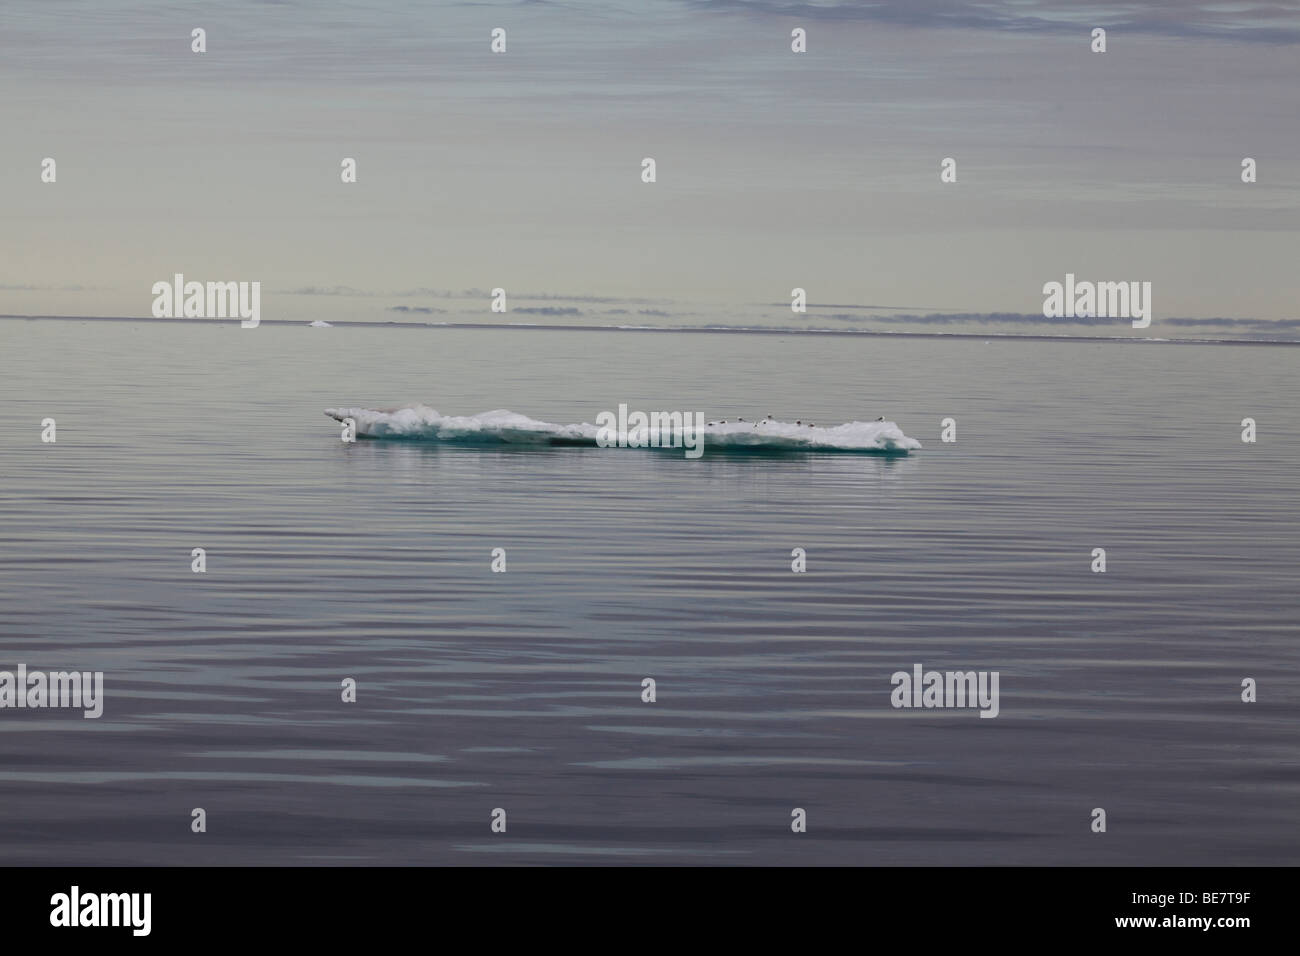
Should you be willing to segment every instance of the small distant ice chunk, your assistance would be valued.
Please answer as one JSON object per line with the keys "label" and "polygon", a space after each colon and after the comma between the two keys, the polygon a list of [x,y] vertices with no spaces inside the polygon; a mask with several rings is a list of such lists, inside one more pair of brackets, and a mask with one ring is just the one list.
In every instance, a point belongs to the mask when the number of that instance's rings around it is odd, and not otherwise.
{"label": "small distant ice chunk", "polygon": [[309,323],[309,327],[320,328],[329,328],[334,327],[329,323],[322,320],[315,320]]}

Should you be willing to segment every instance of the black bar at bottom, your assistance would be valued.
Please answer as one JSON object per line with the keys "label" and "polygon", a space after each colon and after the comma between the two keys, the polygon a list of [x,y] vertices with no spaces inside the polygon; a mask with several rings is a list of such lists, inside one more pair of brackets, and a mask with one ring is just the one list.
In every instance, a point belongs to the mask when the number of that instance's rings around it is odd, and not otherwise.
{"label": "black bar at bottom", "polygon": [[683,945],[685,938],[663,934],[692,927],[730,937],[729,949],[742,937],[802,940],[807,948],[830,948],[827,932],[844,930],[860,942],[998,942],[1106,937],[1137,942],[1202,940],[1229,945],[1261,931],[1272,937],[1287,927],[1295,870],[1282,868],[896,868],[890,869],[634,868],[85,868],[1,869],[5,940],[111,942],[115,944],[257,942],[287,941],[296,946],[401,943],[412,936],[456,949],[517,937],[541,943],[558,937],[614,945]]}

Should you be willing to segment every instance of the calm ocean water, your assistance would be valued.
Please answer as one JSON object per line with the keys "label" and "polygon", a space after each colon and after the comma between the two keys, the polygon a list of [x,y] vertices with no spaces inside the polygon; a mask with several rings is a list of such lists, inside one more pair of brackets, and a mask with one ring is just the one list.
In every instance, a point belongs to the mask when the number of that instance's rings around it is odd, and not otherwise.
{"label": "calm ocean water", "polygon": [[[105,715],[92,721],[71,710],[0,710],[0,864],[310,864],[697,863],[764,864],[1294,864],[1300,861],[1300,580],[1300,349],[1280,346],[1159,345],[671,333],[436,330],[0,320],[0,669],[105,671]],[[592,421],[603,408],[699,410],[712,417],[895,421],[925,449],[906,458],[801,454],[746,456],[571,448],[516,449],[366,441],[346,446],[322,408],[417,403],[460,415],[504,407],[554,423]],[[914,666],[1000,671],[1001,712],[893,710],[889,675]],[[958,419],[958,442],[938,441],[943,417]],[[1107,549],[1108,573],[1089,572],[1093,547]],[[1108,833],[1090,833],[1092,808],[1107,809]],[[57,419],[58,444],[40,443],[43,418]],[[1240,702],[1242,678],[1258,681],[1258,703]],[[641,703],[641,678],[656,678],[658,702]],[[807,549],[808,573],[791,573],[792,548]],[[1239,440],[1245,416],[1258,420],[1258,443]],[[790,832],[793,807],[807,810],[808,833]],[[507,550],[508,573],[490,572],[491,550]],[[207,549],[207,574],[189,570],[194,547]],[[207,833],[190,832],[192,808],[206,809]],[[358,681],[357,703],[339,700],[344,677]],[[489,831],[496,807],[508,811],[507,833]]]}

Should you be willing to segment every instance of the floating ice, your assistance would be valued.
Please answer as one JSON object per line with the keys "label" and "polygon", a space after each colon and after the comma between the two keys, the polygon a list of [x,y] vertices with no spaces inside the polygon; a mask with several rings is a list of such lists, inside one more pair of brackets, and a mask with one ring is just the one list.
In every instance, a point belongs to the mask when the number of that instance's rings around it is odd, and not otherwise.
{"label": "floating ice", "polygon": [[[356,437],[399,439],[462,443],[488,443],[596,446],[599,429],[594,423],[556,424],[539,421],[502,408],[468,416],[445,416],[432,408],[419,404],[394,409],[326,408],[325,414],[338,421],[350,418],[356,422]],[[703,446],[706,452],[711,448],[904,454],[922,447],[919,441],[904,434],[896,423],[888,421],[862,422],[856,421],[828,427],[769,420],[762,422],[710,422],[703,428]],[[646,429],[640,429],[624,436],[626,445],[645,445]],[[664,448],[666,441],[654,442]]]}

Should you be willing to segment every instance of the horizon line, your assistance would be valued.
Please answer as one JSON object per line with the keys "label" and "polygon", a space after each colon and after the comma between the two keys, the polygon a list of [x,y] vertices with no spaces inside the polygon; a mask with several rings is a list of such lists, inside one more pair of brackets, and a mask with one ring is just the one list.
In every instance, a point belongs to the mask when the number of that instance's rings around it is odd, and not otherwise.
{"label": "horizon line", "polygon": [[[493,330],[723,334],[810,335],[941,339],[1113,343],[1133,343],[1153,345],[1269,345],[1300,346],[1300,339],[1260,339],[1174,338],[1141,336],[1044,334],[1032,333],[898,331],[859,329],[828,329],[775,327],[570,325],[531,323],[488,323],[337,320],[328,322],[329,327],[363,327],[425,329],[482,329]],[[150,323],[240,325],[240,317],[222,318],[34,315],[0,314],[0,320],[29,321],[143,322]],[[262,319],[258,324],[285,326],[312,327],[311,322],[299,319]]]}

